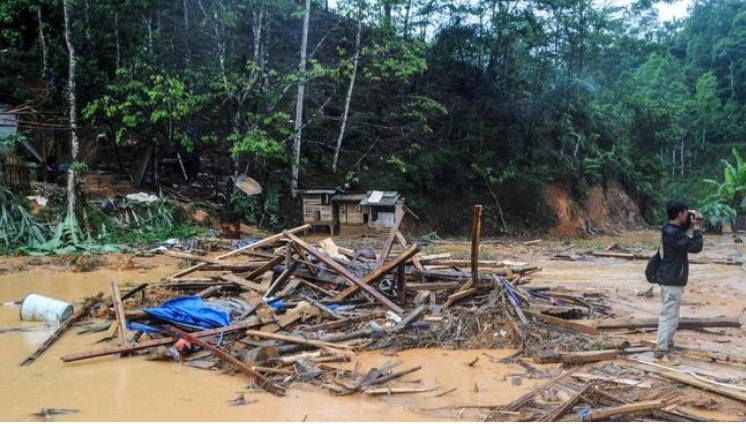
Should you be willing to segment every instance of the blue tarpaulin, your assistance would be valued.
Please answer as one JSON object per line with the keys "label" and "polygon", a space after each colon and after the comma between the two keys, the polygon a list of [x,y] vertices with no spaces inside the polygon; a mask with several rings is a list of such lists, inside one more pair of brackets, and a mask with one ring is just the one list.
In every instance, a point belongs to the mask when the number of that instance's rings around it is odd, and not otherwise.
{"label": "blue tarpaulin", "polygon": [[226,326],[230,324],[230,317],[227,311],[209,307],[199,297],[192,296],[188,297],[181,297],[170,300],[162,304],[156,308],[143,308],[142,310],[152,316],[162,320],[176,324],[181,324],[196,327],[202,329],[208,329]]}

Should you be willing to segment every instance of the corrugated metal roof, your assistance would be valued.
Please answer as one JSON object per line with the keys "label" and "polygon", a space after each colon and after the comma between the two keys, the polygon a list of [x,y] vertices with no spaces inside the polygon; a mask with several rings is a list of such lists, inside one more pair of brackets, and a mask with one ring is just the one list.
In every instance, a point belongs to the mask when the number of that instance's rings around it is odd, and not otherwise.
{"label": "corrugated metal roof", "polygon": [[367,197],[359,203],[364,206],[366,205],[379,206],[391,206],[395,205],[400,196],[397,191],[367,191]]}
{"label": "corrugated metal roof", "polygon": [[334,201],[355,201],[359,202],[367,197],[367,196],[368,195],[360,193],[362,194],[340,194],[332,196],[331,200]]}
{"label": "corrugated metal roof", "polygon": [[298,193],[303,194],[315,195],[316,194],[333,194],[337,192],[337,190],[333,189],[308,189],[304,190],[298,190]]}

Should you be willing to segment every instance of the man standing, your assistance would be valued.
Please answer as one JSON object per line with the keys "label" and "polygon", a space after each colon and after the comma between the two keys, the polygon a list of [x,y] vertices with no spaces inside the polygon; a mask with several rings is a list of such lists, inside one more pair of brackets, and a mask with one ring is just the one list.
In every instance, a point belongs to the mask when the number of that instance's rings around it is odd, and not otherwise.
{"label": "man standing", "polygon": [[[654,355],[656,361],[671,365],[679,364],[671,355],[675,332],[678,326],[680,317],[680,307],[684,289],[688,281],[688,253],[700,253],[703,247],[703,238],[700,232],[702,214],[689,208],[684,202],[677,200],[669,200],[666,205],[668,221],[662,228],[662,261],[657,278],[661,288],[661,308],[659,319],[657,337],[657,343]],[[691,237],[686,234],[691,225],[693,232]]]}

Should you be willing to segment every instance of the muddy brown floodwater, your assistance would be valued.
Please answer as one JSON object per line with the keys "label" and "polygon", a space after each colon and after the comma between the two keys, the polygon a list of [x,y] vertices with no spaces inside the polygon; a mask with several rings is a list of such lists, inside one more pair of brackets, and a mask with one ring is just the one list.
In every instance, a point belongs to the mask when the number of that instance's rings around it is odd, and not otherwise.
{"label": "muddy brown floodwater", "polygon": [[[525,372],[519,365],[493,363],[483,353],[496,357],[509,356],[513,350],[408,350],[395,354],[403,361],[402,368],[420,365],[423,369],[405,377],[403,381],[439,389],[426,393],[371,396],[360,394],[337,397],[308,384],[293,384],[284,398],[250,391],[244,377],[197,369],[174,363],[145,361],[142,357],[106,357],[65,364],[58,360],[63,354],[95,349],[102,334],[80,335],[73,329],[30,366],[20,367],[20,363],[42,343],[53,330],[41,324],[20,321],[18,308],[0,306],[0,421],[39,421],[34,414],[44,408],[78,409],[76,414],[55,416],[54,421],[302,421],[478,421],[488,407],[507,404],[546,380],[522,378],[520,385],[509,376]],[[559,241],[547,241],[531,245],[484,245],[484,254],[493,259],[508,259],[528,262],[543,267],[530,284],[579,292],[600,292],[607,295],[618,317],[655,317],[660,300],[656,291],[652,297],[636,296],[649,288],[642,275],[644,262],[581,256],[573,261],[551,260],[556,252],[598,250],[615,243],[646,253],[658,243],[655,231],[614,237],[604,237],[567,244]],[[98,292],[107,293],[111,278],[130,285],[157,281],[175,271],[178,261],[172,258],[134,258],[134,269],[116,272],[114,264],[122,257],[107,257],[111,265],[91,272],[73,272],[69,267],[23,258],[0,258],[0,303],[19,300],[29,293],[38,293],[73,303]],[[743,321],[746,302],[743,285],[746,280],[744,266],[693,265],[681,316],[739,316]],[[713,329],[707,333],[683,331],[676,341],[684,346],[740,354],[746,346],[743,329]],[[742,259],[746,249],[730,236],[707,236],[703,259]],[[393,359],[379,352],[366,352],[357,355],[351,363],[337,364],[339,368],[351,369],[358,361],[363,371]],[[232,407],[229,402],[242,394],[252,403]],[[557,365],[536,365],[539,369],[557,372]],[[433,394],[453,388],[457,390],[440,397]],[[646,333],[635,337],[651,340],[655,333]],[[481,358],[474,366],[467,366],[476,358]],[[464,247],[450,246],[457,251]]]}
{"label": "muddy brown floodwater", "polygon": [[[514,385],[510,375],[525,372],[518,365],[492,363],[483,353],[496,357],[509,356],[513,350],[410,350],[397,353],[402,369],[419,365],[423,368],[403,380],[438,389],[427,393],[380,396],[357,395],[337,397],[308,384],[293,385],[283,398],[247,390],[247,378],[193,368],[176,363],[145,360],[141,357],[106,357],[64,364],[58,359],[64,354],[89,350],[101,346],[94,344],[103,334],[77,335],[74,328],[30,366],[20,367],[20,363],[41,344],[53,330],[41,324],[20,321],[18,308],[0,307],[0,331],[21,328],[28,331],[5,331],[0,333],[0,414],[1,421],[39,421],[34,414],[44,408],[78,409],[78,413],[54,416],[54,421],[303,421],[424,421],[477,420],[487,409],[474,408],[478,405],[493,406],[504,405],[540,384],[545,380],[523,378],[520,385]],[[135,258],[136,269],[127,271],[98,270],[81,274],[59,266],[38,265],[23,271],[0,275],[0,301],[7,302],[22,299],[27,293],[36,293],[71,302],[98,292],[107,292],[111,278],[124,284],[156,281],[175,272],[176,261],[169,258]],[[351,369],[358,361],[363,371],[393,359],[379,353],[367,352],[355,356],[352,363],[340,364],[339,368]],[[0,259],[0,269],[24,263],[24,258]],[[243,394],[251,403],[241,406],[231,406],[228,402]],[[441,397],[434,397],[435,393],[454,388],[458,389]],[[139,268],[156,262],[161,266],[148,270]],[[467,366],[476,358],[481,358],[473,367]],[[556,366],[544,366],[539,369],[556,369]]]}

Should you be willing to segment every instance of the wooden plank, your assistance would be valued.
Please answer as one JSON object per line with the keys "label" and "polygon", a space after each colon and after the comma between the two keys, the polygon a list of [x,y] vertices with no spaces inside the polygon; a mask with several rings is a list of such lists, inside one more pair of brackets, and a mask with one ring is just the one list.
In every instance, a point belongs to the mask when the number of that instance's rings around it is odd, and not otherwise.
{"label": "wooden plank", "polygon": [[292,276],[299,265],[299,262],[293,261],[278,277],[272,284],[269,288],[266,289],[265,297],[271,297],[276,290],[289,278]]}
{"label": "wooden plank", "polygon": [[308,302],[303,301],[298,303],[297,306],[287,312],[279,318],[261,328],[260,331],[269,333],[273,333],[281,329],[284,329],[288,327],[299,320],[308,315],[317,316],[321,315],[320,311]]}
{"label": "wooden plank", "polygon": [[227,362],[252,379],[257,382],[258,385],[274,395],[280,396],[284,396],[284,389],[264,378],[262,375],[250,368],[245,364],[229,354],[193,336],[189,333],[181,332],[177,332],[177,335],[202,348],[208,350],[221,359]]}
{"label": "wooden plank", "polygon": [[[419,244],[415,242],[409,246],[401,253],[397,257],[390,261],[385,263],[382,267],[376,269],[362,278],[362,282],[369,285],[374,283],[415,255],[420,249]],[[356,292],[360,288],[356,285],[352,285],[343,291],[333,299],[337,301],[342,301]]]}
{"label": "wooden plank", "polygon": [[392,302],[363,281],[329,257],[311,246],[293,234],[286,233],[287,237],[289,238],[318,259],[323,262],[342,276],[352,283],[358,286],[372,296],[382,304],[398,314],[402,314],[404,310]]}
{"label": "wooden plank", "polygon": [[304,231],[311,228],[311,225],[307,224],[288,230],[282,232],[265,238],[256,242],[252,243],[248,245],[219,256],[214,259],[221,260],[225,258],[250,249],[254,249],[258,247],[273,243],[280,240],[287,234],[293,234]]}
{"label": "wooden plank", "polygon": [[599,375],[593,374],[583,373],[577,372],[579,373],[573,373],[571,377],[586,381],[599,381],[612,382],[618,384],[635,387],[648,389],[652,387],[651,383],[632,379],[612,376]]}
{"label": "wooden plank", "polygon": [[550,388],[554,385],[559,381],[569,374],[575,370],[573,369],[565,371],[550,381],[548,381],[541,385],[526,393],[517,399],[513,401],[501,408],[501,411],[515,411],[533,399],[537,394],[542,392]]}
{"label": "wooden plank", "polygon": [[696,377],[681,372],[671,371],[658,371],[658,374],[666,378],[680,382],[700,389],[712,392],[744,402],[746,402],[746,392],[736,390],[723,386],[717,385]]}
{"label": "wooden plank", "polygon": [[457,292],[453,294],[448,297],[446,302],[443,304],[442,309],[445,309],[449,307],[457,301],[474,294],[479,290],[476,288],[471,288],[466,290]]}
{"label": "wooden plank", "polygon": [[206,263],[199,263],[192,266],[179,271],[166,278],[168,280],[170,280],[187,275],[191,273],[200,269]]}
{"label": "wooden plank", "polygon": [[253,280],[258,277],[264,275],[268,271],[273,269],[277,265],[285,259],[281,256],[274,256],[271,260],[248,274],[244,278],[248,280]]}
{"label": "wooden plank", "polygon": [[548,324],[592,335],[597,335],[599,332],[597,328],[593,326],[584,324],[583,323],[559,318],[533,311],[526,310],[524,313],[538,321]]}
{"label": "wooden plank", "polygon": [[381,388],[377,388],[364,390],[363,393],[370,395],[388,395],[397,394],[418,393],[422,393],[434,391],[438,387],[428,388],[414,388],[398,387],[394,388],[388,387]]}
{"label": "wooden plank", "polygon": [[589,389],[591,385],[585,385],[578,391],[569,399],[565,402],[539,419],[537,421],[550,422],[555,421],[567,413]]}
{"label": "wooden plank", "polygon": [[99,293],[95,297],[90,299],[77,311],[58,327],[53,334],[51,334],[37,350],[26,358],[19,366],[26,366],[31,364],[59,339],[74,323],[82,317],[88,314],[91,308],[101,301],[103,295]]}
{"label": "wooden plank", "polygon": [[426,306],[424,305],[420,305],[408,314],[394,327],[392,331],[395,332],[402,331],[421,315],[425,312]]}
{"label": "wooden plank", "polygon": [[[64,362],[70,362],[97,357],[120,353],[130,352],[169,344],[176,342],[176,337],[166,337],[164,338],[155,339],[140,343],[133,343],[123,346],[113,346],[100,349],[65,355],[60,359]],[[245,329],[259,324],[258,320],[252,320],[224,327],[192,333],[189,333],[195,337],[206,337]]]}
{"label": "wooden plank", "polygon": [[264,332],[252,330],[247,330],[246,335],[260,338],[276,340],[299,344],[321,348],[325,348],[346,351],[345,354],[349,353],[353,349],[348,346],[332,343],[314,339],[305,339],[300,337],[278,334]]}
{"label": "wooden plank", "polygon": [[597,411],[585,416],[583,421],[599,421],[614,416],[634,413],[645,412],[662,408],[664,405],[663,401],[659,400],[649,400],[651,401],[646,401],[631,403],[616,407],[612,407]]}
{"label": "wooden plank", "polygon": [[[330,316],[338,320],[346,319],[345,317],[328,308],[327,306],[309,296],[302,294],[301,297],[320,310]],[[301,281],[303,280],[298,280]]]}
{"label": "wooden plank", "polygon": [[297,288],[301,283],[302,280],[299,278],[294,278],[296,277],[292,278],[291,278],[290,282],[278,293],[277,297],[281,297],[279,298],[290,296]]}
{"label": "wooden plank", "polygon": [[416,366],[411,368],[400,371],[383,376],[376,379],[367,384],[362,385],[361,387],[372,386],[380,384],[397,379],[403,376],[417,371],[421,369],[421,366]]}
{"label": "wooden plank", "polygon": [[188,260],[198,263],[206,263],[222,265],[223,263],[219,260],[204,256],[200,256],[188,254],[175,251],[167,250],[163,252],[164,255],[176,258]]}
{"label": "wooden plank", "polygon": [[216,285],[209,287],[202,291],[194,295],[197,297],[203,298],[204,299],[209,297],[219,292],[223,289],[227,287],[229,287],[225,285]]}
{"label": "wooden plank", "polygon": [[[679,322],[678,329],[691,329],[717,327],[730,328],[741,328],[740,317],[682,317]],[[658,324],[658,318],[643,318],[639,319],[619,319],[599,320],[593,321],[593,325],[600,331],[627,329],[657,328]]]}
{"label": "wooden plank", "polygon": [[[400,244],[405,250],[408,244],[405,238],[401,232],[397,230],[396,233],[396,237]],[[420,254],[416,254],[411,258],[412,262],[417,269],[422,270],[424,269],[420,261]]]}
{"label": "wooden plank", "polygon": [[385,241],[383,246],[382,251],[376,262],[375,267],[376,269],[381,267],[386,259],[391,250],[396,234],[400,227],[404,217],[405,213],[404,209],[402,207],[396,211],[395,216],[395,221],[386,240]]}
{"label": "wooden plank", "polygon": [[382,310],[378,310],[371,313],[355,317],[346,318],[340,321],[328,322],[308,327],[303,329],[302,331],[307,332],[312,332],[320,330],[331,330],[342,327],[347,327],[348,325],[372,320],[381,317],[385,314]]}
{"label": "wooden plank", "polygon": [[481,223],[482,205],[473,205],[473,212],[472,229],[471,238],[471,281],[475,282],[479,280],[479,251],[480,237]]}
{"label": "wooden plank", "polygon": [[636,348],[618,349],[610,349],[594,351],[570,352],[548,352],[540,354],[534,358],[534,362],[541,363],[564,363],[577,364],[602,361],[614,359],[621,355],[625,355],[650,352],[655,349],[651,347],[634,347]]}
{"label": "wooden plank", "polygon": [[218,278],[223,281],[229,282],[249,290],[252,290],[260,292],[264,292],[266,289],[261,285],[243,278],[232,273],[226,273],[219,276]]}
{"label": "wooden plank", "polygon": [[[446,290],[460,289],[464,284],[460,282],[448,281],[443,282],[431,282],[419,283],[407,282],[407,288],[413,291],[427,290],[431,291]],[[481,281],[473,285],[470,287],[477,288],[494,287],[494,281]]]}
{"label": "wooden plank", "polygon": [[110,280],[110,287],[112,294],[112,298],[113,308],[115,313],[116,321],[118,328],[118,334],[120,342],[120,345],[127,345],[126,330],[126,324],[124,310],[120,295],[118,284],[114,280]]}

